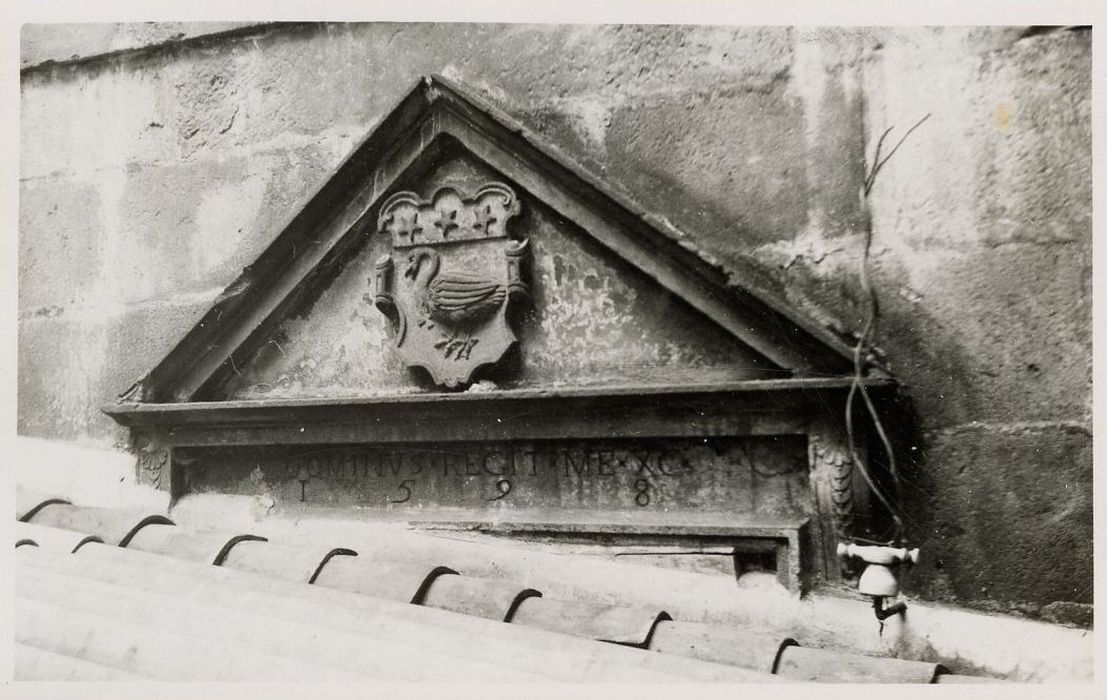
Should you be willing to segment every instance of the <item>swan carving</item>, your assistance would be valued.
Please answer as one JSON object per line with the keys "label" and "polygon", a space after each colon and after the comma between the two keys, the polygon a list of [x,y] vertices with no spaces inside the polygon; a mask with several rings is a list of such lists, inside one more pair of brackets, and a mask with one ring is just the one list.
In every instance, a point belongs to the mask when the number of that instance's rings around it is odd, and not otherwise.
{"label": "swan carving", "polygon": [[507,294],[506,285],[472,273],[460,271],[440,272],[440,257],[432,248],[422,247],[411,251],[406,260],[405,276],[414,280],[414,299],[428,317],[436,321],[452,325],[470,325],[491,316],[502,305]]}

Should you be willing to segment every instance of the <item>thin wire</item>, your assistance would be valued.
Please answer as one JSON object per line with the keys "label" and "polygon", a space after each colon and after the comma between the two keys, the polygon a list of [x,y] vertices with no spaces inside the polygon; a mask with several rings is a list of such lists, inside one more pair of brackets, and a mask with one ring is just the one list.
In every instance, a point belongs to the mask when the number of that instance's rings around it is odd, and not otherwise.
{"label": "thin wire", "polygon": [[891,132],[894,127],[889,127],[884,133],[878,142],[874,158],[874,166],[870,174],[865,183],[865,196],[867,197],[875,181],[876,176],[880,170],[896,152],[913,131],[915,130],[931,116],[929,112],[910,128],[906,132],[888,154],[882,159],[879,158],[881,146],[885,137]]}
{"label": "thin wire", "polygon": [[[860,268],[861,285],[869,300],[869,313],[853,351],[854,373],[845,407],[845,419],[849,452],[852,459],[872,491],[889,512],[895,524],[895,532],[892,542],[902,542],[905,528],[903,512],[899,504],[902,500],[902,490],[893,447],[864,382],[864,370],[863,351],[870,344],[879,312],[879,300],[869,278],[869,266],[873,234],[873,229],[868,206],[868,199],[878,173],[911,134],[929,118],[929,112],[905,132],[892,149],[882,158],[883,143],[895,127],[888,127],[878,139],[874,153],[872,168],[864,179],[861,191],[861,206],[866,215],[866,221],[863,253]],[[858,454],[853,423],[853,406],[856,393],[860,393],[887,456],[887,467],[893,483],[894,494],[889,495],[876,485],[863,461]]]}
{"label": "thin wire", "polygon": [[896,537],[899,537],[903,529],[903,520],[900,509],[890,501],[881,488],[874,482],[857,450],[853,426],[852,410],[853,398],[857,390],[858,383],[853,383],[846,400],[846,420],[847,440],[852,462],[857,466],[866,482],[872,491],[891,514],[896,524],[897,532]]}

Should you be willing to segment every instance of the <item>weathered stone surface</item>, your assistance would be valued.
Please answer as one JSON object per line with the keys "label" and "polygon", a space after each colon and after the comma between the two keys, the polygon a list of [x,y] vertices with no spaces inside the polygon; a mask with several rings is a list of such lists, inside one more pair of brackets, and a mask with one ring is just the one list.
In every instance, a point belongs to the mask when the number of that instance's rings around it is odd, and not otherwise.
{"label": "weathered stone surface", "polygon": [[56,307],[126,304],[220,291],[268,244],[273,233],[291,217],[304,192],[312,191],[341,157],[331,152],[309,147],[261,153],[245,158],[206,161],[197,167],[178,165],[131,166],[126,169],[97,170],[98,176],[58,175],[24,181],[21,191],[23,229],[42,232],[34,237],[22,237],[20,292],[21,314],[47,312]]}
{"label": "weathered stone surface", "polygon": [[609,150],[614,154],[607,174],[631,191],[657,193],[650,199],[682,229],[700,232],[714,240],[710,248],[732,254],[746,250],[751,244],[790,236],[801,230],[806,222],[808,189],[804,169],[803,115],[799,103],[779,94],[746,91],[736,94],[714,94],[653,98],[628,103],[613,114]]}
{"label": "weathered stone surface", "polygon": [[897,125],[893,138],[925,113],[932,114],[883,170],[873,191],[875,278],[884,314],[878,337],[913,402],[922,435],[911,443],[919,482],[904,491],[913,512],[912,536],[933,564],[919,568],[912,585],[927,598],[959,600],[991,609],[1040,614],[1057,601],[1091,601],[1091,363],[1089,33],[1062,31],[1019,40],[1008,30],[925,31],[909,41],[890,39],[866,66],[870,125]]}
{"label": "weathered stone surface", "polygon": [[107,369],[108,361],[104,353],[106,342],[103,328],[86,328],[82,323],[61,319],[24,319],[20,322],[18,344],[18,430],[21,435],[72,441],[88,441],[104,437],[90,425],[95,419],[97,396],[93,387],[95,380]]}
{"label": "weathered stone surface", "polygon": [[112,446],[125,446],[128,440],[126,432],[99,411],[101,407],[113,401],[147,371],[151,362],[164,355],[178,339],[182,329],[196,323],[214,299],[200,296],[171,303],[154,303],[113,309],[106,306],[96,315],[89,311],[65,314],[59,317],[25,319],[20,322],[18,345],[18,432],[23,435]]}
{"label": "weathered stone surface", "polygon": [[[125,254],[114,256],[104,273],[104,277],[112,281],[112,297],[125,302],[134,302],[223,286],[260,248],[261,241],[252,241],[248,231],[257,225],[267,184],[263,178],[253,174],[260,164],[235,159],[220,163],[212,163],[201,169],[177,166],[145,169],[127,178],[117,201],[115,226],[110,230],[107,245]],[[195,193],[192,197],[176,197],[177,192]],[[240,245],[252,243],[244,254],[239,252]]]}
{"label": "weathered stone surface", "polygon": [[994,609],[1039,613],[1040,607],[1057,601],[1092,602],[1092,491],[1091,436],[1080,427],[981,424],[924,436],[919,469],[913,471],[914,482],[905,491],[911,501],[911,530],[925,557],[910,577],[910,587],[929,597],[952,599]]}
{"label": "weathered stone surface", "polygon": [[1086,230],[1090,220],[1090,107],[1089,36],[1087,32],[1060,32],[1029,38],[981,56],[965,48],[966,37],[958,30],[930,33],[941,52],[920,51],[900,42],[890,42],[873,60],[873,69],[866,71],[866,90],[872,97],[868,113],[874,137],[887,126],[896,126],[893,139],[926,113],[932,114],[926,124],[916,131],[881,174],[874,192],[875,225],[887,235],[876,243],[902,250],[924,250],[942,247],[968,251],[979,245],[995,246],[1019,241],[1040,244],[1083,241],[1073,230]]}
{"label": "weathered stone surface", "polygon": [[252,26],[247,22],[148,22],[140,23],[22,25],[20,41],[20,66],[24,69],[46,62],[58,62],[94,57],[107,53],[152,46]]}
{"label": "weathered stone surface", "polygon": [[[692,234],[689,243],[726,262],[741,283],[746,256],[772,266],[788,296],[843,332],[861,328],[866,306],[857,275],[866,215],[858,200],[864,160],[885,127],[895,125],[890,144],[925,113],[931,115],[884,168],[873,192],[873,279],[883,309],[877,337],[916,408],[915,442],[920,491],[908,487],[914,543],[944,562],[941,573],[917,571],[915,590],[929,597],[1021,609],[1057,620],[1088,598],[1071,583],[1090,578],[1088,505],[1070,489],[1088,480],[1090,408],[1090,31],[1057,31],[1023,38],[1023,28],[804,30],[768,28],[349,24],[267,29],[250,38],[28,71],[22,83],[19,430],[25,434],[107,442],[119,437],[96,409],[156,362],[228,282],[262,250],[354,145],[422,73],[440,72],[471,85],[591,169]],[[588,346],[591,354],[531,355],[524,362],[540,379],[616,378],[629,369],[665,361],[702,371],[713,364],[710,337],[692,361],[670,359],[652,327],[619,326],[616,299],[635,299],[673,324],[663,299],[633,295],[634,282],[582,262],[595,259],[566,243],[535,270],[541,280],[564,283],[574,302],[548,311],[531,332]],[[346,323],[365,337],[323,339],[293,328],[305,348],[274,376],[300,374],[281,389],[307,391],[312,383],[353,376],[350,392],[379,389],[403,370],[371,358],[384,333]],[[118,29],[88,31],[90,50],[42,27],[24,31],[25,40],[55,42],[45,55],[86,54],[118,40]],[[366,270],[331,289],[363,305]],[[318,350],[331,369],[294,367]],[[694,336],[697,328],[664,328],[676,336]]]}
{"label": "weathered stone surface", "polygon": [[1077,245],[1053,246],[1011,245],[982,249],[971,255],[953,251],[932,251],[914,261],[879,262],[875,284],[881,289],[884,315],[880,331],[885,351],[915,404],[923,429],[936,429],[977,421],[1009,422],[1062,420],[1083,421],[1090,417],[1091,307],[1090,252]]}
{"label": "weathered stone surface", "polygon": [[1094,606],[1090,604],[1075,603],[1067,601],[1056,601],[1043,607],[1041,612],[1042,618],[1048,621],[1064,624],[1069,624],[1089,628],[1093,627],[1094,617]]}
{"label": "weathered stone surface", "polygon": [[20,172],[23,179],[61,173],[78,174],[90,179],[99,169],[111,167],[123,168],[127,163],[165,161],[175,158],[174,143],[164,135],[165,112],[173,107],[162,97],[167,93],[160,73],[153,71],[116,71],[103,72],[93,78],[79,73],[61,81],[30,77],[23,84],[20,117]]}
{"label": "weathered stone surface", "polygon": [[64,313],[71,306],[86,303],[89,297],[93,297],[101,280],[98,274],[101,259],[104,255],[101,200],[97,187],[50,179],[46,181],[23,181],[20,188],[20,230],[29,233],[19,237],[18,302],[20,317],[55,317]]}

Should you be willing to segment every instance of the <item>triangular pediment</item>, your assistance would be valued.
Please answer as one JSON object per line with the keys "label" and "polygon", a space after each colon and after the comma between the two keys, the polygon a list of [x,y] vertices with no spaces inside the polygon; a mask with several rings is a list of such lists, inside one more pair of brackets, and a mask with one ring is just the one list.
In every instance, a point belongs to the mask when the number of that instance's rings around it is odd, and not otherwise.
{"label": "triangular pediment", "polygon": [[[223,293],[208,313],[125,399],[161,403],[290,397],[325,397],[459,389],[484,380],[496,388],[715,383],[850,375],[853,369],[850,347],[777,296],[729,281],[726,272],[687,245],[688,238],[608,183],[601,183],[495,107],[440,78],[424,78],[368,136],[253,264]],[[461,353],[473,367],[457,369]]]}

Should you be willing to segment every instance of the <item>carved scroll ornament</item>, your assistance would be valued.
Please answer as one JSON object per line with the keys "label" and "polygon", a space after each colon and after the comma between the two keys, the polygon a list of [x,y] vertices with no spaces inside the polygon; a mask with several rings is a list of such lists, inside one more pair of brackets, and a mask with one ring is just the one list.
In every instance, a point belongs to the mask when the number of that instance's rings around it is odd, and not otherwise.
{"label": "carved scroll ornament", "polygon": [[138,483],[160,489],[167,489],[169,478],[170,448],[151,442],[142,441],[142,445],[137,452],[136,475]]}

